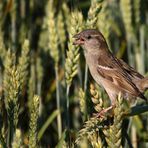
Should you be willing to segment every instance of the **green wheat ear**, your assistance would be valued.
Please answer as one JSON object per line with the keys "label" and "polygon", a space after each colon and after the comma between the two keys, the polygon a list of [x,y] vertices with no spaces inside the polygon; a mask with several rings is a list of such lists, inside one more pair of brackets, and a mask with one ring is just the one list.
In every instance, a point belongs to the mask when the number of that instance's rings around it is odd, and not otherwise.
{"label": "green wheat ear", "polygon": [[74,40],[73,36],[77,33],[82,29],[83,19],[82,13],[76,11],[72,13],[71,18],[71,26],[69,32],[69,37],[68,48],[66,61],[65,66],[65,73],[67,86],[68,85],[70,86],[74,76],[77,74],[78,60],[80,55],[79,54],[79,48],[78,46],[74,46],[73,44]]}
{"label": "green wheat ear", "polygon": [[94,105],[94,109],[98,112],[101,112],[99,111],[103,110],[104,106],[103,107],[103,102],[102,98],[99,97],[99,93],[95,86],[96,85],[90,84],[90,89],[91,99]]}
{"label": "green wheat ear", "polygon": [[20,91],[20,76],[17,67],[15,65],[15,56],[9,49],[8,51],[5,59],[4,70],[4,77],[3,81],[4,91],[4,100],[7,112],[8,118],[8,137],[7,142],[8,146],[10,146],[13,138],[13,135],[17,126],[18,122],[19,110],[19,106],[18,99]]}
{"label": "green wheat ear", "polygon": [[103,0],[91,0],[91,4],[90,8],[88,12],[88,16],[86,24],[86,27],[90,29],[91,27],[92,29],[96,28],[96,24],[97,22],[98,16],[97,16],[101,9],[102,8]]}
{"label": "green wheat ear", "polygon": [[15,55],[10,52],[12,51],[8,50],[7,54],[7,58],[5,59],[5,63],[4,67],[5,65],[4,74],[4,79],[3,81],[4,89],[5,105],[8,113],[9,119],[10,119],[12,123],[13,122],[15,126],[17,125],[18,115],[18,109],[19,105],[18,104],[18,100],[20,84],[20,76],[19,74],[16,66],[14,66],[15,60]]}
{"label": "green wheat ear", "polygon": [[48,46],[51,57],[54,59],[55,65],[57,65],[59,60],[59,56],[58,43],[58,37],[56,25],[55,18],[55,11],[54,7],[52,3],[52,1],[49,1],[48,7],[46,8],[48,8],[46,22],[47,20],[47,29],[49,30],[47,30],[49,34],[49,39]]}
{"label": "green wheat ear", "polygon": [[103,145],[101,138],[100,138],[98,133],[100,129],[101,130],[103,127],[104,129],[104,123],[103,123],[105,120],[105,118],[99,118],[95,116],[91,118],[87,121],[85,123],[83,127],[78,133],[78,135],[75,142],[77,144],[75,145],[80,145],[81,141],[85,138],[90,142],[92,146],[96,145],[100,146],[98,145]]}
{"label": "green wheat ear", "polygon": [[122,137],[122,126],[124,111],[125,113],[124,106],[124,100],[121,96],[121,94],[119,94],[117,99],[116,100],[116,106],[114,110],[114,116],[113,125],[111,125],[108,129],[104,129],[103,131],[105,135],[105,138],[109,147],[119,148],[119,147],[121,148],[122,147],[121,143]]}
{"label": "green wheat ear", "polygon": [[21,91],[23,87],[26,86],[27,81],[28,77],[27,79],[29,72],[29,67],[30,61],[29,50],[30,52],[29,47],[29,40],[26,39],[24,42],[23,47],[22,45],[21,57],[19,58],[18,67],[19,72],[20,76],[20,83]]}
{"label": "green wheat ear", "polygon": [[38,124],[37,123],[39,115],[39,105],[40,97],[36,95],[33,97],[31,108],[30,111],[30,119],[29,128],[30,126],[29,135],[29,147],[32,148],[36,148],[38,147],[37,132],[37,128]]}
{"label": "green wheat ear", "polygon": [[79,94],[78,92],[79,96],[80,108],[80,109],[83,114],[86,114],[86,108],[85,97],[85,93],[81,87],[79,90]]}

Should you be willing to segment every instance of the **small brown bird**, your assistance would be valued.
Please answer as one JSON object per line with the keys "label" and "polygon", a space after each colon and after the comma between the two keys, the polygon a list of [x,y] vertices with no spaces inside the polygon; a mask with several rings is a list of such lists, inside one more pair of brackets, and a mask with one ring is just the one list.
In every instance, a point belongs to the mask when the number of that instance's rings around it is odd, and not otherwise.
{"label": "small brown bird", "polygon": [[117,59],[109,50],[108,46],[105,39],[102,34],[98,31],[94,29],[90,29],[82,31],[74,36],[75,40],[74,43],[75,45],[79,45],[84,49],[84,53],[85,57],[87,63],[91,74],[95,81],[105,89],[111,100],[112,107],[114,104],[115,106],[115,100],[120,92],[124,98],[129,99],[129,100],[134,99],[136,100],[136,97],[139,97],[145,100],[147,100],[143,94],[146,89],[148,89],[148,77],[145,77],[140,74],[134,69],[127,64],[122,60],[121,59]]}

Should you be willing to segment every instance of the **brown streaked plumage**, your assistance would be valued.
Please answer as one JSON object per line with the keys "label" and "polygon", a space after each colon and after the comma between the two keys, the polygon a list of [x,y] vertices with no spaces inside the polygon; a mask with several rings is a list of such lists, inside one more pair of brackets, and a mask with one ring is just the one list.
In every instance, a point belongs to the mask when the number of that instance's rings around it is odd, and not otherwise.
{"label": "brown streaked plumage", "polygon": [[109,96],[113,106],[116,98],[120,91],[124,98],[133,99],[137,97],[139,97],[145,100],[147,99],[143,96],[144,89],[145,91],[148,87],[148,77],[145,78],[140,74],[133,68],[131,67],[122,60],[117,58],[109,51],[108,46],[102,34],[98,31],[94,29],[90,29],[82,31],[74,36],[75,39],[74,44],[80,45],[84,49],[84,53],[85,57],[87,63],[91,74],[95,81],[99,84],[105,89]]}

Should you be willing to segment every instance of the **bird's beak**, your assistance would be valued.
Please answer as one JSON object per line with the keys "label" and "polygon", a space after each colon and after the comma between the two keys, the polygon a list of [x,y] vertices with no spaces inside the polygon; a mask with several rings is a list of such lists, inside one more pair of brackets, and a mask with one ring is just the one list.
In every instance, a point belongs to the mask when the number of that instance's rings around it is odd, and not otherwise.
{"label": "bird's beak", "polygon": [[77,34],[72,37],[75,38],[74,43],[73,41],[73,45],[83,45],[85,40],[83,39],[85,38],[81,38],[83,37],[79,34]]}

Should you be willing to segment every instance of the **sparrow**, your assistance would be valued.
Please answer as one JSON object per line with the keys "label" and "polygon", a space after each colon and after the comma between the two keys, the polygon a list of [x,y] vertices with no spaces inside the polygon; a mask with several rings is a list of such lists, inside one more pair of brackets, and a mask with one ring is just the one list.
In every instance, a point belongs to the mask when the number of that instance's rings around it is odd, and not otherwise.
{"label": "sparrow", "polygon": [[143,94],[146,89],[148,89],[148,77],[145,77],[139,73],[133,68],[126,63],[121,59],[119,59],[113,55],[110,51],[106,41],[104,37],[101,32],[95,29],[87,29],[73,36],[75,39],[73,44],[76,45],[80,45],[84,50],[84,55],[90,72],[94,80],[105,89],[111,101],[111,105],[115,105],[115,100],[120,92],[122,96],[122,97],[129,100],[136,100],[137,97],[141,98],[147,101],[147,100]]}

